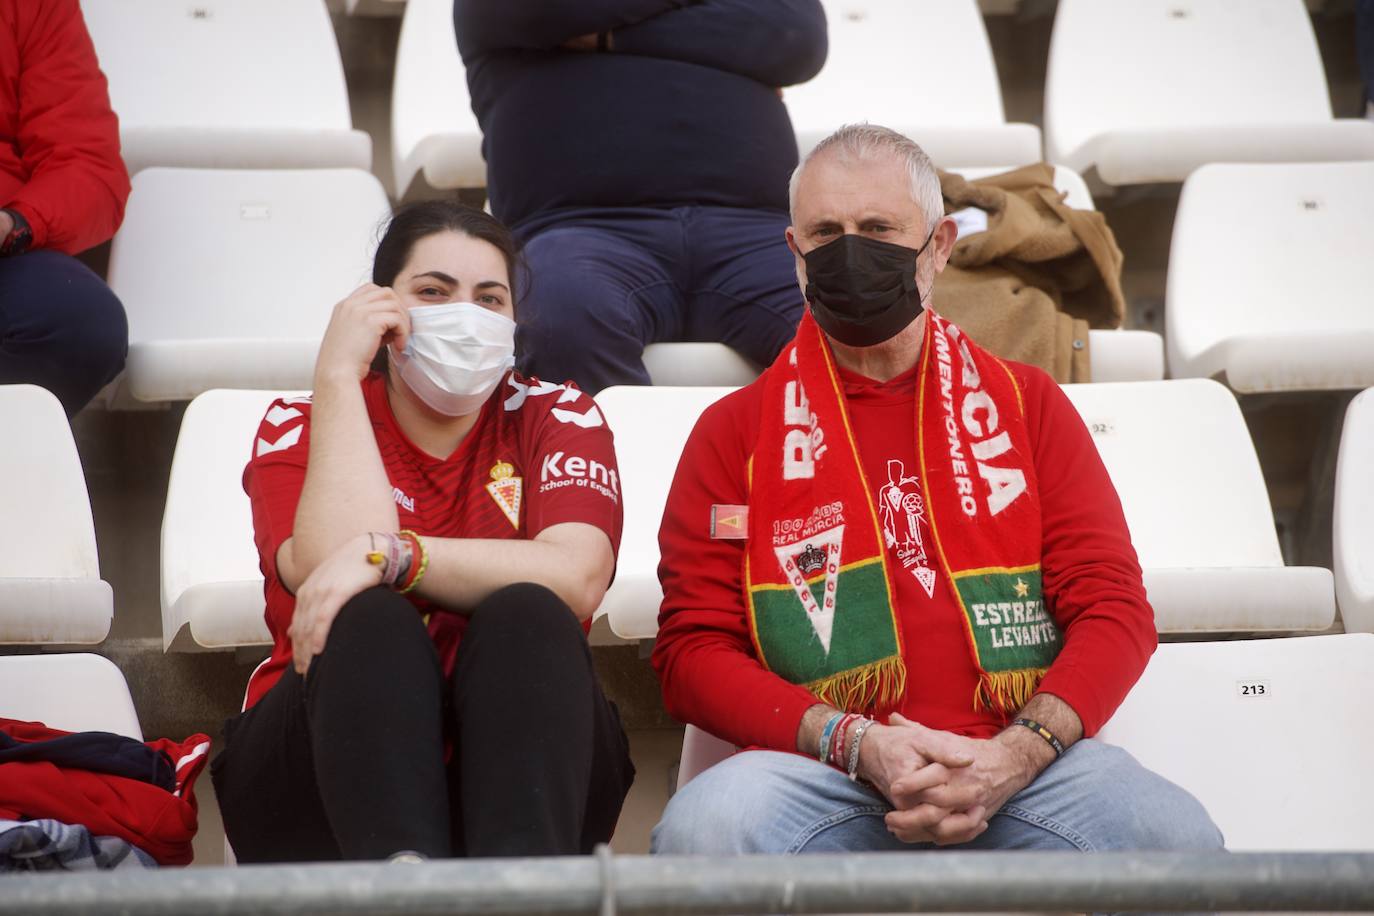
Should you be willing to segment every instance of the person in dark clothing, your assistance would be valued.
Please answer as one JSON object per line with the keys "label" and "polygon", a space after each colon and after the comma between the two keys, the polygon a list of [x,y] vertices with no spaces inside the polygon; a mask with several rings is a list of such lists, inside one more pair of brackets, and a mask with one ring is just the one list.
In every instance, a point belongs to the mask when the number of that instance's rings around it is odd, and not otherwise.
{"label": "person in dark clothing", "polygon": [[121,221],[131,183],[120,155],[118,125],[77,0],[0,0],[0,126],[8,140],[0,149],[0,384],[30,383],[44,387],[57,396],[71,417],[122,370],[127,350],[127,321],[123,307],[104,281],[72,255],[109,240]]}
{"label": "person in dark clothing", "polygon": [[491,210],[521,238],[536,281],[522,305],[521,370],[557,381],[570,378],[592,392],[612,384],[648,383],[641,352],[648,343],[677,340],[722,342],[765,366],[793,335],[803,307],[783,234],[788,224],[786,180],[798,161],[798,147],[779,89],[814,77],[825,61],[827,28],[819,0],[557,0],[535,4],[487,0],[455,0],[455,25],[475,113],[483,130]]}

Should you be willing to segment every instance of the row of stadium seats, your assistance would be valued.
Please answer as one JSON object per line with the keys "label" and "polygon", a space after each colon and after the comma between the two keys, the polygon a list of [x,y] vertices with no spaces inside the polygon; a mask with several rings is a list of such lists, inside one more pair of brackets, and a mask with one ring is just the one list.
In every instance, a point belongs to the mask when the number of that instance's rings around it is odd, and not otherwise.
{"label": "row of stadium seats", "polygon": [[[1334,161],[1374,159],[1374,122],[1334,119],[1317,44],[1303,0],[1059,0],[1049,56],[1043,138],[1035,125],[1007,123],[992,49],[976,0],[824,0],[830,31],[830,57],[818,78],[785,93],[802,151],[845,121],[869,120],[916,137],[939,164],[1004,167],[1048,160],[1098,177],[1105,186],[1182,180],[1201,164],[1219,161]],[[132,173],[152,165],[247,168],[371,167],[371,139],[353,128],[342,65],[324,0],[137,0],[81,0],[120,121],[124,153]],[[456,49],[451,0],[408,0],[400,34],[392,101],[392,136],[396,194],[402,197],[418,173],[439,189],[485,186],[480,131],[469,105],[464,69]]]}
{"label": "row of stadium seats", "polygon": [[[112,243],[108,280],[129,314],[130,348],[122,390],[143,401],[184,401],[213,388],[308,388],[319,340],[334,304],[367,278],[377,231],[389,210],[386,194],[374,176],[357,169],[259,170],[153,168],[136,174],[123,225]],[[1166,316],[1169,373],[1175,377],[1224,377],[1232,388],[1242,392],[1359,389],[1374,385],[1374,310],[1367,308],[1367,259],[1374,208],[1374,163],[1205,165],[1185,181],[1170,256]],[[740,385],[759,371],[719,344],[669,344],[653,346],[645,357],[656,384]],[[1164,341],[1149,331],[1093,331],[1090,341],[1094,382],[1155,380],[1164,377]],[[1058,166],[1055,180],[1074,206],[1092,207],[1092,198],[1078,174]],[[970,177],[992,170],[968,169]]]}
{"label": "row of stadium seats", "polygon": [[[824,0],[829,28],[829,56],[818,77],[784,92],[802,152],[845,122],[865,120],[894,128],[918,140],[936,162],[954,167],[1015,166],[1046,159],[1086,174],[1092,169],[1105,186],[1182,180],[1201,164],[1218,161],[1334,161],[1374,159],[1374,123],[1333,119],[1326,79],[1308,14],[1301,0],[1059,0],[1046,85],[1044,143],[1036,125],[1006,122],[997,69],[981,14],[974,0]],[[479,128],[468,103],[463,66],[456,52],[450,0],[408,0],[402,25],[393,92],[392,129],[396,192],[403,195],[418,172],[434,188],[482,187],[485,182]],[[451,94],[434,92],[435,84],[456,87]]]}
{"label": "row of stadium seats", "polygon": [[[1065,387],[1088,424],[1122,497],[1161,632],[1205,641],[1162,644],[1126,703],[1100,734],[1199,796],[1236,849],[1374,849],[1374,795],[1358,791],[1374,741],[1364,724],[1374,672],[1374,482],[1365,471],[1374,459],[1374,388],[1356,397],[1347,414],[1337,475],[1336,587],[1346,634],[1316,636],[1288,635],[1327,628],[1334,618],[1331,571],[1283,566],[1254,452],[1231,392],[1208,379]],[[173,651],[265,644],[262,587],[252,542],[250,512],[239,481],[259,419],[277,392],[216,390],[201,395],[187,409],[176,451],[163,521],[162,588],[164,648]],[[40,388],[0,386],[0,419],[30,432],[21,447],[0,452],[0,471],[25,485],[6,495],[5,515],[30,522],[0,549],[0,644],[99,643],[110,624],[110,591],[99,579],[90,511],[74,447],[58,402]],[[615,431],[628,506],[617,580],[599,611],[624,638],[653,638],[658,602],[656,531],[677,451],[703,407],[729,389],[629,387],[603,391],[599,404]],[[99,729],[139,737],[138,720],[119,669],[98,655],[76,654],[0,657],[0,689],[8,715],[74,730]],[[684,737],[679,785],[733,749],[691,726]],[[1278,723],[1303,722],[1304,741],[1275,740]],[[1286,637],[1207,641],[1218,633]]]}
{"label": "row of stadium seats", "polygon": [[[1348,409],[1336,473],[1335,572],[1320,568],[1285,566],[1256,453],[1233,394],[1215,381],[1197,380],[1071,385],[1064,388],[1091,430],[1122,501],[1161,634],[1202,640],[1212,635],[1312,632],[1331,628],[1338,603],[1346,632],[1374,632],[1374,477],[1374,388],[1361,393]],[[294,393],[215,389],[196,398],[186,409],[173,460],[162,526],[161,593],[164,649],[176,651],[266,644],[262,583],[241,476],[259,423],[272,399]],[[0,644],[95,644],[105,639],[112,615],[111,588],[100,579],[89,500],[72,437],[54,397],[33,386],[0,387],[0,419],[28,434],[0,455],[0,468],[8,480],[25,482],[3,495],[5,516],[28,521],[0,538]],[[701,411],[731,388],[611,387],[597,399],[615,432],[622,479],[629,494],[617,576],[598,611],[617,635],[630,641],[655,637],[659,603],[657,532],[677,456]]]}

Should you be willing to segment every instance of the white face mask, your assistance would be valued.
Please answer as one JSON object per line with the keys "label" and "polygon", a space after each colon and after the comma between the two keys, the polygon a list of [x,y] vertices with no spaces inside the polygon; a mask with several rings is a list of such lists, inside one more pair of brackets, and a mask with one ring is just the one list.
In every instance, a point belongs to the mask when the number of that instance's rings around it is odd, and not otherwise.
{"label": "white face mask", "polygon": [[387,347],[401,379],[429,407],[444,415],[456,417],[478,410],[514,363],[514,337],[516,325],[510,318],[473,303],[460,302],[410,308],[411,333],[403,352]]}

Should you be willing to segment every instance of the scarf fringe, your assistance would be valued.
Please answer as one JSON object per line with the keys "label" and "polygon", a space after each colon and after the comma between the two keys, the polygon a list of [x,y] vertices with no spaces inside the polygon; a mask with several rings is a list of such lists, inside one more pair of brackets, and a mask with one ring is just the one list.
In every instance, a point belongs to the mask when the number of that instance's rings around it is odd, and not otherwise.
{"label": "scarf fringe", "polygon": [[1047,667],[1019,669],[992,673],[981,671],[973,700],[974,709],[978,711],[990,710],[1010,716],[1028,703],[1048,669]]}
{"label": "scarf fringe", "polygon": [[907,672],[903,658],[898,654],[812,682],[805,685],[818,699],[838,709],[850,712],[896,708],[905,696]]}

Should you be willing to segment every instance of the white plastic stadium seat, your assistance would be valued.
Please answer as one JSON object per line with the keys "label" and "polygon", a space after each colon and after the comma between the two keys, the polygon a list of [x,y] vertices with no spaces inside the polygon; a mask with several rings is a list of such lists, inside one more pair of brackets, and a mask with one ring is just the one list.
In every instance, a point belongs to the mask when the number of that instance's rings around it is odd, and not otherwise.
{"label": "white plastic stadium seat", "polygon": [[1348,409],[1342,434],[1335,481],[1334,537],[1334,572],[1338,604],[1346,632],[1374,632],[1374,387],[1357,396]]}
{"label": "white plastic stadium seat", "polygon": [[737,747],[691,724],[685,727],[683,747],[680,759],[676,787],[679,790],[703,771],[729,757],[737,751]]}
{"label": "white plastic stadium seat", "polygon": [[1144,581],[1160,633],[1195,633],[1323,630],[1334,621],[1334,589],[1330,570],[1311,567],[1285,567],[1259,462],[1235,397],[1223,385],[1205,379],[1063,386],[1089,428],[1119,495],[1144,575]]}
{"label": "white plastic stadium seat", "polygon": [[[1033,125],[1006,123],[998,77],[984,25],[975,0],[823,0],[828,27],[829,49],[824,69],[810,82],[783,90],[802,155],[843,124],[866,121],[892,128],[916,140],[936,162],[948,166],[1023,165],[1041,160],[1040,130]],[[950,92],[951,77],[959,88]]]}
{"label": "white plastic stadium seat", "polygon": [[[1367,726],[1367,699],[1374,686],[1374,635],[1354,634],[1246,641],[1164,644],[1157,649],[1141,679],[1097,738],[1130,751],[1142,764],[1187,789],[1201,801],[1224,834],[1229,850],[1374,850],[1374,794],[1367,789],[1367,764],[1374,752],[1374,740]],[[689,724],[685,733],[677,788],[735,751],[733,746]],[[1298,740],[1275,740],[1275,735],[1294,723],[1317,740],[1318,748]]]}
{"label": "white plastic stadium seat", "polygon": [[1374,162],[1276,165],[1206,165],[1184,183],[1171,244],[1165,313],[1171,376],[1223,376],[1232,389],[1243,392],[1360,389],[1374,385],[1374,263],[1368,255],[1374,246]]}
{"label": "white plastic stadium seat", "polygon": [[[1053,165],[1053,183],[1057,190],[1065,194],[1064,202],[1073,209],[1094,209],[1095,205],[1089,189],[1083,178],[1075,171],[1064,166]],[[970,181],[1010,171],[1020,166],[981,166],[979,167],[954,167],[947,170],[958,174]],[[938,167],[945,167],[937,162]]]}
{"label": "white plastic stadium seat", "polygon": [[481,151],[482,132],[472,111],[464,67],[456,45],[452,0],[408,0],[401,26],[392,94],[392,138],[396,196],[402,199],[415,176],[422,171],[430,187],[440,189],[485,187],[486,166]]}
{"label": "white plastic stadium seat", "polygon": [[657,631],[657,617],[663,596],[657,573],[659,560],[658,533],[667,497],[682,449],[702,410],[734,389],[702,387],[616,386],[601,391],[595,399],[614,435],[623,491],[627,494],[623,532],[615,579],[596,613],[607,615],[612,632],[625,639],[653,638]]}
{"label": "white plastic stadium seat", "polygon": [[1281,639],[1160,645],[1143,676],[1098,737],[1129,750],[1141,763],[1190,791],[1205,805],[1232,850],[1330,851],[1335,850],[1374,850],[1374,794],[1369,787],[1369,761],[1374,758],[1374,735],[1369,728],[1369,698],[1374,692],[1374,634],[1342,634]]}
{"label": "white plastic stadium seat", "polygon": [[1059,0],[1051,42],[1045,93],[1045,138],[1047,159],[1085,172],[1096,166],[1098,177],[1108,185],[1182,181],[1192,170],[1207,162],[1339,161],[1374,158],[1374,124],[1360,119],[1333,120],[1326,79],[1307,10],[1301,0]]}
{"label": "white plastic stadium seat", "polygon": [[87,653],[0,657],[0,717],[42,723],[52,728],[68,731],[105,731],[142,741],[142,733],[126,682],[120,670],[108,659]]}
{"label": "white plastic stadium seat", "polygon": [[149,166],[248,168],[352,167],[367,170],[371,165],[371,140],[365,132],[353,129],[343,68],[325,0],[80,0],[120,124],[122,153],[131,173]]}
{"label": "white plastic stadium seat", "polygon": [[125,377],[129,391],[141,401],[185,400],[211,388],[309,388],[318,346],[334,304],[370,277],[371,258],[379,226],[390,210],[384,190],[371,174],[353,169],[289,171],[150,169],[135,176],[124,222],[113,243],[108,280],[128,312],[130,341]]}
{"label": "white plastic stadium seat", "polygon": [[[740,386],[750,384],[760,373],[760,368],[724,344],[712,343],[663,343],[646,346],[643,358],[653,384],[660,386]],[[1164,340],[1155,332],[1130,330],[1091,330],[1089,334],[1092,362],[1092,378],[1093,382],[1150,381],[1163,379],[1164,371]]]}
{"label": "white plastic stadium seat", "polygon": [[725,386],[737,387],[749,384],[760,374],[761,368],[725,344],[716,343],[679,342],[652,344],[646,347],[643,354],[643,360],[653,385],[693,387],[708,386],[716,387]]}
{"label": "white plastic stadium seat", "polygon": [[271,638],[264,619],[265,601],[257,551],[254,542],[250,502],[241,485],[244,468],[251,457],[259,425],[274,398],[300,396],[289,392],[214,390],[200,395],[186,409],[174,455],[161,534],[161,593],[164,649],[174,651],[270,644]]}
{"label": "white plastic stadium seat", "polygon": [[99,644],[109,633],[113,607],[112,589],[100,577],[92,513],[83,470],[63,408],[52,393],[32,385],[0,385],[0,422],[8,432],[0,452],[0,518],[6,521],[0,528],[0,644]]}

